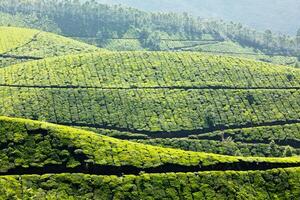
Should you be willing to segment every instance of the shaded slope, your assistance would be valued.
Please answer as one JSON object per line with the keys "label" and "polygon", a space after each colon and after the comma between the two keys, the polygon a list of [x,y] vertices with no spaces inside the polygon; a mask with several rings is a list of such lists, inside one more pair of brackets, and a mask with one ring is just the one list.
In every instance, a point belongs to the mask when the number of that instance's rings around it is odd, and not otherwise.
{"label": "shaded slope", "polygon": [[220,199],[232,199],[236,198],[245,199],[256,199],[261,200],[278,198],[287,200],[300,198],[299,190],[300,168],[290,168],[288,169],[276,169],[264,171],[258,171],[236,172],[232,171],[216,172],[182,173],[152,174],[141,174],[138,176],[129,175],[120,177],[112,176],[101,176],[77,174],[44,175],[5,176],[0,177],[1,198],[5,199],[9,198],[20,199],[32,198],[45,199],[65,199],[69,198],[73,199],[134,199],[145,199],[149,198],[154,199],[205,199],[209,200]]}
{"label": "shaded slope", "polygon": [[115,139],[90,132],[36,121],[0,117],[0,153],[1,157],[0,174],[0,197],[4,199],[18,199],[31,198],[46,199],[50,198],[59,199],[73,198],[80,199],[106,199],[110,198],[125,199],[138,199],[151,197],[155,199],[168,198],[199,199],[219,199],[235,197],[260,199],[273,198],[289,199],[299,197],[299,167],[288,168],[292,166],[300,166],[300,157],[286,158],[261,158],[255,157],[249,158],[224,156],[213,154],[189,152],[178,150],[156,147]]}
{"label": "shaded slope", "polygon": [[2,38],[0,42],[0,60],[0,67],[4,67],[10,65],[26,61],[42,59],[42,58],[63,55],[73,54],[85,52],[91,52],[97,50],[97,48],[93,46],[89,45],[54,34],[31,29],[20,28],[10,27],[0,27],[0,37]]}
{"label": "shaded slope", "polygon": [[175,172],[191,172],[229,169],[230,170],[262,170],[283,167],[300,166],[300,161],[298,157],[288,158],[264,158],[254,157],[250,158],[223,156],[215,154],[198,153],[150,146],[111,138],[86,131],[34,121],[2,117],[0,118],[1,128],[1,158],[2,158],[0,170],[2,174],[55,173],[71,172],[74,173],[105,174],[103,175],[124,173],[133,174],[137,174],[142,171],[154,173]]}

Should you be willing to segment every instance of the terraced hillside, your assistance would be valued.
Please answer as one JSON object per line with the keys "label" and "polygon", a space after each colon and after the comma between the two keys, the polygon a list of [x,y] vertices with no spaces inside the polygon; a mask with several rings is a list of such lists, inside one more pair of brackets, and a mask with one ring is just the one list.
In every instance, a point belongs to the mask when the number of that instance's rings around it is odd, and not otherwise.
{"label": "terraced hillside", "polygon": [[[161,51],[174,52],[194,52],[210,54],[215,55],[222,55],[235,57],[240,58],[245,58],[253,60],[276,64],[278,65],[295,66],[298,62],[297,57],[291,56],[275,53],[269,53],[244,45],[242,45],[229,39],[221,39],[210,34],[203,34],[201,39],[195,39],[165,38],[161,38],[157,48]],[[108,39],[104,41],[100,38],[94,37],[76,37],[72,39],[74,39],[98,46],[100,46],[111,51],[144,51],[149,50],[143,44],[140,38],[131,37],[127,38],[114,38]]]}
{"label": "terraced hillside", "polygon": [[300,125],[300,70],[282,66],[278,66],[236,58],[193,53],[141,52],[99,52],[77,55],[57,57],[14,65],[0,70],[0,115],[41,120],[61,124],[92,129],[100,133],[124,139],[133,139],[141,142],[188,150],[218,153],[233,155],[276,156],[299,155]]}
{"label": "terraced hillside", "polygon": [[33,60],[37,60],[48,57],[63,55],[73,54],[85,52],[91,52],[97,50],[97,48],[93,46],[89,45],[54,34],[40,31],[32,29],[19,28],[13,27],[0,27],[0,68],[3,67],[22,62]]}
{"label": "terraced hillside", "polygon": [[[223,55],[236,57],[240,58],[244,58],[276,64],[280,65],[293,66],[298,62],[297,57],[293,56],[285,56],[278,54],[271,53],[269,54],[250,47],[240,45],[239,43],[228,40],[220,40],[213,37],[209,35],[203,37],[203,39],[199,40],[168,39],[161,39],[159,46],[160,51],[183,52],[198,52],[207,53],[215,55]],[[117,38],[113,39],[109,39],[104,43],[102,45],[103,48],[113,51],[137,51],[148,50],[142,44],[139,38]],[[98,46],[99,46],[99,38],[87,38],[75,38],[74,39]]]}
{"label": "terraced hillside", "polygon": [[150,146],[111,138],[87,131],[45,123],[27,120],[0,117],[0,195],[1,199],[67,199],[71,198],[80,199],[139,199],[143,198],[154,199],[223,199],[237,197],[243,199],[253,198],[258,199],[289,199],[299,197],[299,174],[300,161],[299,157],[281,158],[238,157],[224,156],[214,154],[200,153]]}

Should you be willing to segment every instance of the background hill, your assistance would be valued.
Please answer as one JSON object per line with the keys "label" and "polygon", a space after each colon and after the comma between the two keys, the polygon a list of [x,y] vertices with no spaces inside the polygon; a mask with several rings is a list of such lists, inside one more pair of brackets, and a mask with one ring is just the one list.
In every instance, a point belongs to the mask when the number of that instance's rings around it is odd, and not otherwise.
{"label": "background hill", "polygon": [[[18,24],[29,25],[35,27],[43,24],[39,29],[46,30],[51,30],[58,33],[94,44],[113,50],[144,50],[185,51],[198,51],[243,56],[274,63],[298,66],[296,57],[299,57],[299,52],[300,40],[293,36],[282,35],[273,33],[269,30],[263,31],[258,31],[245,26],[239,23],[227,22],[220,20],[203,19],[192,16],[188,14],[164,13],[150,13],[135,9],[122,6],[109,6],[92,1],[82,4],[77,1],[56,1],[50,0],[46,2],[32,1],[22,1],[18,0],[12,1],[4,0],[0,2],[0,10],[9,21],[10,25]],[[27,16],[21,20],[19,16]],[[3,25],[9,25],[5,20]],[[35,19],[33,24],[31,17]]]}
{"label": "background hill", "polygon": [[153,12],[163,11],[188,12],[196,16],[200,16],[206,18],[213,17],[242,23],[260,30],[271,29],[272,31],[295,35],[299,27],[300,29],[300,23],[298,19],[300,18],[300,2],[297,0],[254,0],[181,0],[163,0],[159,1],[153,0],[146,0],[142,1],[136,0],[98,0],[98,2],[110,4],[122,4],[149,11],[155,11]]}

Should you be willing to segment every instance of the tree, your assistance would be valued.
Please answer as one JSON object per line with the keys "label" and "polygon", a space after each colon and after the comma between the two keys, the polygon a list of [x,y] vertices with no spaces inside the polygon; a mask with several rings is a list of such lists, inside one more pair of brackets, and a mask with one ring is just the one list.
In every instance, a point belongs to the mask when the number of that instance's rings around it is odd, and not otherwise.
{"label": "tree", "polygon": [[287,146],[284,151],[283,154],[284,157],[289,157],[293,156],[293,154],[292,150],[290,146]]}
{"label": "tree", "polygon": [[272,34],[271,30],[266,30],[264,33],[263,38],[264,44],[268,47],[271,45],[272,41]]}
{"label": "tree", "polygon": [[[297,32],[296,39],[297,49],[298,53],[300,50],[300,27]],[[299,53],[299,58],[300,58],[300,54]],[[300,61],[300,60],[299,59],[299,61]]]}
{"label": "tree", "polygon": [[281,155],[281,154],[278,149],[279,149],[278,145],[276,144],[274,140],[272,140],[269,145],[268,150],[268,152],[267,152],[270,157],[277,157]]}
{"label": "tree", "polygon": [[160,32],[158,31],[156,31],[152,32],[151,30],[144,28],[141,32],[139,37],[141,42],[144,47],[149,49],[150,50],[160,50],[161,36]]}
{"label": "tree", "polygon": [[107,42],[110,37],[111,39],[111,34],[106,30],[99,30],[96,35],[96,37],[98,40],[98,42],[97,42],[99,46],[104,47]]}

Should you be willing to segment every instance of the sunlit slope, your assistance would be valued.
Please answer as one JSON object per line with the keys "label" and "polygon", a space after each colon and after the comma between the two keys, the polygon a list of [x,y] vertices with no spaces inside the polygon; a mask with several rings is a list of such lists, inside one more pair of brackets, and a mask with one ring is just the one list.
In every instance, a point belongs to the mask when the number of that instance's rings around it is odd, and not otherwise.
{"label": "sunlit slope", "polygon": [[17,63],[33,60],[38,60],[43,58],[64,55],[95,51],[97,48],[93,46],[89,45],[73,40],[54,34],[31,29],[11,27],[0,27],[0,67],[3,67]]}
{"label": "sunlit slope", "polygon": [[9,27],[0,27],[0,53],[3,54],[3,53],[7,53],[14,50],[16,48],[26,44],[27,43],[28,43],[37,35],[39,31],[37,30],[28,29]]}
{"label": "sunlit slope", "polygon": [[4,199],[22,199],[30,198],[47,199],[51,198],[58,199],[74,198],[79,199],[89,199],[94,198],[105,199],[114,197],[118,199],[134,199],[149,198],[158,199],[164,197],[170,199],[182,198],[187,199],[191,198],[222,199],[238,197],[260,199],[273,198],[290,199],[299,197],[299,171],[300,161],[299,157],[282,158],[236,157],[213,154],[191,152],[150,146],[111,138],[87,131],[35,121],[0,117],[0,161],[0,197]]}
{"label": "sunlit slope", "polygon": [[[0,114],[6,116],[29,118],[73,126],[92,128],[99,133],[127,139],[138,139],[142,142],[190,150],[220,153],[237,155],[283,156],[293,154],[299,155],[300,143],[300,133],[299,129],[300,119],[300,70],[282,66],[274,66],[269,64],[234,58],[193,53],[139,52],[121,52],[117,53],[107,52],[101,52],[58,57],[24,63],[0,69],[0,82],[1,88],[0,97]],[[170,142],[161,138],[182,139]],[[274,153],[270,148],[277,149],[281,153]],[[217,149],[218,146],[225,147],[226,151]],[[272,141],[278,146],[270,147]],[[198,147],[189,148],[189,143]],[[252,152],[244,151],[248,147]],[[204,144],[210,144],[207,149]],[[236,146],[232,151],[231,147]]]}
{"label": "sunlit slope", "polygon": [[300,84],[300,70],[282,66],[278,66],[257,62],[235,58],[193,53],[137,52],[118,52],[114,53],[108,52],[100,52],[98,53],[86,54],[52,58],[44,60],[17,65],[0,71],[0,84],[14,84],[44,86],[55,86],[100,87],[107,88],[111,87],[118,88],[153,87],[186,87],[207,88],[212,87],[235,88],[299,88]]}

